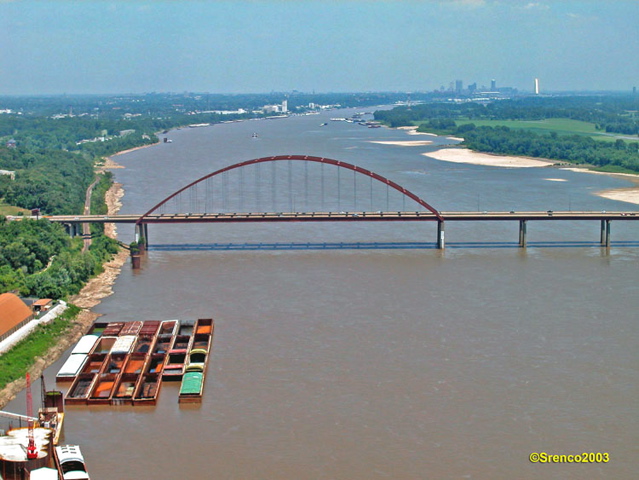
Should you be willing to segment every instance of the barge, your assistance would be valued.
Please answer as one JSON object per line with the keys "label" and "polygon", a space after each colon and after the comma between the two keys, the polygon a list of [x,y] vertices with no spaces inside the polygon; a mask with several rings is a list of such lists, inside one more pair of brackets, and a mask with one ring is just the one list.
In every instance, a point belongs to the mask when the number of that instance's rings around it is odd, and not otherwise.
{"label": "barge", "polygon": [[213,327],[213,319],[200,319],[196,321],[158,320],[123,322],[96,323],[76,346],[56,377],[57,382],[71,382],[64,402],[70,405],[155,405],[164,380],[182,381],[186,372],[202,374],[189,376],[188,384],[199,383],[199,387],[193,387],[184,392],[184,401],[201,401],[204,378],[210,350]]}
{"label": "barge", "polygon": [[213,319],[198,319],[195,325],[193,340],[187,358],[187,362],[184,368],[185,372],[183,376],[178,399],[178,403],[201,403],[203,394],[208,362],[210,356],[214,327]]}

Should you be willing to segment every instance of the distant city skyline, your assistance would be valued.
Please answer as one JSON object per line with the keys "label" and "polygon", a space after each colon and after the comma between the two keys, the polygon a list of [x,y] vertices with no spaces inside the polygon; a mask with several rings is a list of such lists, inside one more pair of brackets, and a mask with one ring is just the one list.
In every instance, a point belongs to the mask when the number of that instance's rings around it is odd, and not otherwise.
{"label": "distant city skyline", "polygon": [[66,1],[0,0],[0,95],[41,94],[97,94],[163,92],[259,93],[274,91],[333,92],[377,91],[433,91],[461,79],[465,85],[512,87],[532,94],[537,78],[542,93],[556,91],[632,91],[639,83],[639,62],[634,61],[639,45],[636,23],[639,18],[639,1],[553,0],[420,0],[396,2],[376,0],[310,1],[263,0],[249,1]]}

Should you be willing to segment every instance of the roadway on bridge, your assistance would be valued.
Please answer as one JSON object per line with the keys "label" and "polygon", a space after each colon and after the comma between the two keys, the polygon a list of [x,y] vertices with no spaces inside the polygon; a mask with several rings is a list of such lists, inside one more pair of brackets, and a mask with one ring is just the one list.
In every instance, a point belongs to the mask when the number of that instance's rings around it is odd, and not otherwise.
{"label": "roadway on bridge", "polygon": [[[241,213],[194,213],[172,214],[152,214],[141,219],[142,214],[97,215],[60,215],[40,217],[54,222],[67,223],[134,223],[138,222],[159,224],[166,223],[241,222],[323,221],[437,221],[435,214],[425,211],[389,212],[385,211],[371,212],[360,211],[358,212],[271,212],[255,213],[251,212]],[[451,211],[439,213],[447,221],[502,221],[525,220],[639,220],[639,212],[575,211],[511,212],[467,212]],[[7,217],[11,220],[37,217]]]}

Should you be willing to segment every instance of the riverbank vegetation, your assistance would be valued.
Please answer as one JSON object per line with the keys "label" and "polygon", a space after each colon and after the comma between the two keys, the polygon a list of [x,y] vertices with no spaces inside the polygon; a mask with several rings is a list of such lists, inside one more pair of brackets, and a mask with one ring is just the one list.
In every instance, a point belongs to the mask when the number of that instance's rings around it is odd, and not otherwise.
{"label": "riverbank vegetation", "polygon": [[15,345],[12,349],[0,356],[0,390],[10,383],[18,379],[23,378],[36,359],[41,357],[43,354],[56,345],[59,339],[67,330],[80,310],[77,306],[69,305],[66,311],[48,323],[39,325],[30,335]]}
{"label": "riverbank vegetation", "polygon": [[463,145],[473,150],[481,152],[535,157],[598,167],[599,170],[619,172],[639,172],[639,99],[635,96],[612,96],[538,97],[498,101],[486,104],[470,102],[466,103],[429,103],[410,107],[404,106],[388,111],[375,111],[375,118],[393,127],[418,125],[418,131],[463,137]]}

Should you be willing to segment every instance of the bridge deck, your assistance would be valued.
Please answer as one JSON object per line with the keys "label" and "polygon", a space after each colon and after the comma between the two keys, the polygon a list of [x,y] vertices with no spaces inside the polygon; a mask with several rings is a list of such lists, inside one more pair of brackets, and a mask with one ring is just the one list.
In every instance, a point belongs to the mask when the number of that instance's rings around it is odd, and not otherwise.
{"label": "bridge deck", "polygon": [[[269,212],[257,213],[251,212],[215,213],[153,214],[144,217],[143,222],[156,224],[222,222],[252,222],[313,221],[438,221],[434,213],[422,211],[383,211],[373,212],[359,211],[357,212]],[[439,214],[447,221],[496,221],[531,220],[639,220],[639,212],[625,211],[608,212],[604,211],[582,211],[500,212],[496,211],[474,212],[444,211]],[[55,222],[68,223],[135,223],[140,220],[141,214],[120,214],[111,216],[99,215],[60,215],[39,217]],[[11,220],[36,217],[15,217],[7,217]]]}

